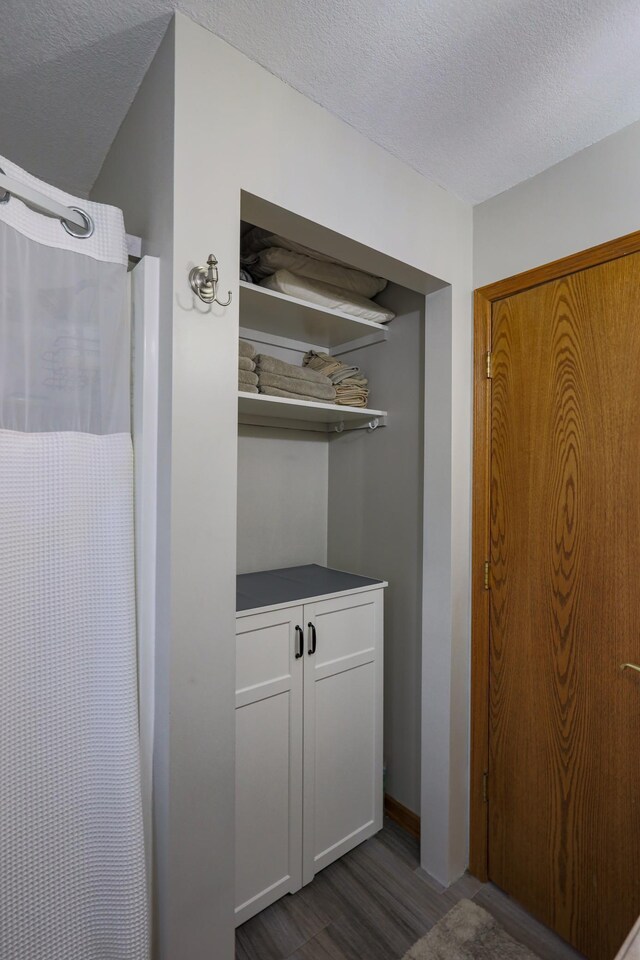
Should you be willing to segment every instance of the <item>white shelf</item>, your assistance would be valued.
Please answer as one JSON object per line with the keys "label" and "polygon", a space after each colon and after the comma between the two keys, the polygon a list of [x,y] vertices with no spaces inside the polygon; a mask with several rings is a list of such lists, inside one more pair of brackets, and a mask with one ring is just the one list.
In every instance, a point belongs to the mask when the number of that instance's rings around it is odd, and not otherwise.
{"label": "white shelf", "polygon": [[238,417],[240,423],[262,426],[273,426],[329,432],[340,432],[347,430],[368,427],[372,429],[386,424],[387,411],[338,405],[326,403],[267,396],[262,394],[250,394],[238,392]]}
{"label": "white shelf", "polygon": [[350,316],[339,311],[326,308],[240,280],[240,305],[241,327],[285,339],[325,348],[334,352],[338,348],[355,341],[380,342],[389,339],[386,325]]}

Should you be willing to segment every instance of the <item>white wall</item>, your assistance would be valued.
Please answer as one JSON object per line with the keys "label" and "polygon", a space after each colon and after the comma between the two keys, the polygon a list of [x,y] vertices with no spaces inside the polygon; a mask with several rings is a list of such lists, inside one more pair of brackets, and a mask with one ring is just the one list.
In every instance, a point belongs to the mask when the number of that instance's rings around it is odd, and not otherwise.
{"label": "white wall", "polygon": [[[469,570],[469,560],[455,544],[465,539],[464,521],[452,507],[469,477],[455,474],[455,433],[451,427],[458,415],[456,391],[451,389],[449,370],[459,368],[454,374],[462,380],[470,379],[471,371],[456,356],[454,333],[450,323],[453,293],[451,287],[431,293],[426,302],[425,345],[425,407],[424,424],[425,472],[430,478],[424,485],[423,588],[422,604],[423,618],[422,697],[422,797],[428,796],[440,816],[430,816],[423,803],[421,829],[421,861],[429,863],[431,873],[445,883],[450,879],[449,864],[467,862],[468,774],[462,757],[469,717],[468,710],[460,709],[457,691],[464,687],[467,708],[469,701],[468,674],[468,645],[465,639],[466,597],[460,592],[464,569]],[[442,524],[440,517],[451,513],[454,536]]]}
{"label": "white wall", "polygon": [[[234,643],[236,549],[238,266],[241,190],[264,199],[362,244],[396,265],[394,280],[431,275],[452,284],[449,321],[452,344],[446,389],[455,383],[449,440],[444,450],[451,463],[450,511],[440,510],[437,518],[453,558],[442,573],[451,587],[443,602],[457,604],[448,641],[449,657],[439,658],[440,683],[447,691],[441,710],[446,737],[426,731],[431,750],[442,760],[446,784],[440,791],[432,783],[423,798],[423,814],[442,829],[433,833],[433,847],[423,851],[427,870],[433,860],[441,880],[453,879],[465,867],[464,852],[450,847],[451,833],[466,836],[469,598],[471,263],[471,210],[203,29],[176,16],[173,216],[173,290],[163,301],[173,307],[172,401],[171,440],[171,565],[170,682],[163,701],[169,717],[169,842],[170,902],[164,905],[163,959],[229,960],[233,957]],[[150,130],[138,97],[105,165],[99,196],[132,209],[140,206],[134,195],[136,182],[141,189],[156,146],[171,126]],[[233,292],[232,306],[224,309],[196,304],[186,283],[189,267],[204,262],[211,251],[218,256],[222,288]],[[452,823],[449,767],[459,772],[458,820]],[[163,199],[145,194],[148,206]],[[162,91],[170,106],[172,91]]]}
{"label": "white wall", "polygon": [[[184,157],[183,194],[176,202],[176,212],[184,205],[184,234],[176,243],[176,284],[183,283],[190,261],[204,258],[211,246],[219,259],[223,287],[237,291],[237,262],[240,194],[242,190],[325,227],[422,274],[430,274],[452,284],[450,323],[452,346],[448,370],[455,385],[449,441],[445,454],[451,462],[451,514],[440,511],[437,518],[452,546],[445,573],[451,588],[446,602],[456,605],[450,621],[457,636],[449,635],[450,658],[439,681],[449,695],[440,702],[447,730],[468,718],[470,427],[470,292],[470,209],[383,151],[205,31],[181,17],[177,17],[178,157]],[[467,733],[458,727],[455,738],[432,746],[436,754],[445,750],[446,786],[443,794],[432,785],[424,798],[429,819],[436,827],[432,836],[433,850],[424,850],[426,868],[433,862],[442,881],[454,878],[465,866],[465,849],[450,853],[448,829],[466,838],[466,812],[462,809],[457,823],[451,825],[449,804],[450,764],[455,768],[462,807],[466,805]],[[233,365],[231,344],[238,324],[237,299],[216,322],[220,331],[219,352]],[[217,102],[215,129],[202,122],[202,90],[225,91]],[[203,185],[214,185],[210,206],[204,201]],[[300,233],[295,239],[308,242],[310,238]],[[391,279],[403,282],[400,272]]]}
{"label": "white wall", "polygon": [[[211,249],[219,259],[222,287],[234,291],[232,307],[207,317],[216,364],[216,382],[209,392],[219,398],[207,438],[218,449],[209,482],[217,489],[216,500],[209,500],[210,521],[235,509],[235,471],[232,467],[236,432],[232,398],[235,378],[235,340],[238,330],[238,257],[241,191],[260,198],[350,239],[413,271],[452,283],[450,322],[452,345],[448,369],[454,384],[449,442],[445,452],[451,463],[450,513],[440,510],[437,518],[451,544],[451,562],[445,561],[450,591],[445,602],[453,605],[448,663],[441,663],[440,683],[449,694],[440,701],[449,738],[432,745],[434,753],[446,752],[447,785],[443,792],[431,785],[422,802],[433,825],[432,848],[423,850],[427,870],[432,861],[441,881],[451,879],[465,867],[465,845],[449,847],[450,832],[466,839],[469,595],[469,570],[471,303],[471,210],[201,28],[178,15],[176,78],[176,240],[175,285],[181,304],[175,321],[192,323],[185,283],[190,262],[203,260]],[[209,621],[215,642],[222,643],[232,612],[232,596],[215,586],[217,616]],[[217,528],[219,552],[210,544],[212,568],[219,564],[220,550],[228,562],[235,559],[233,548],[227,549],[226,524]],[[217,92],[215,123],[210,124],[203,91]],[[449,786],[456,782],[458,821],[451,822]],[[310,238],[301,232],[294,239],[308,242]],[[393,280],[403,282],[401,267]],[[312,237],[316,250],[324,248]]]}
{"label": "white wall", "polygon": [[640,121],[567,159],[519,185],[475,207],[474,212],[474,286],[480,286],[554,260],[640,229]]}
{"label": "white wall", "polygon": [[389,341],[345,354],[340,359],[359,365],[369,378],[371,407],[389,410],[388,426],[372,432],[352,431],[332,440],[329,459],[329,565],[389,581],[385,596],[384,718],[384,756],[387,769],[386,792],[414,812],[420,814],[421,732],[422,563],[423,449],[424,296],[392,285],[379,299],[398,314],[389,325]]}
{"label": "white wall", "polygon": [[237,564],[239,574],[307,563],[327,564],[328,466],[329,445],[325,436],[308,432],[260,427],[240,426],[238,440],[238,517]]}
{"label": "white wall", "polygon": [[[328,468],[328,447],[326,436],[298,430],[239,425],[238,434],[237,573],[244,573],[308,563],[326,564],[327,554]],[[244,338],[254,344],[258,353],[265,353],[297,366],[302,364],[304,352],[292,345],[272,344],[260,339],[261,334],[251,330],[251,317],[243,314]]]}

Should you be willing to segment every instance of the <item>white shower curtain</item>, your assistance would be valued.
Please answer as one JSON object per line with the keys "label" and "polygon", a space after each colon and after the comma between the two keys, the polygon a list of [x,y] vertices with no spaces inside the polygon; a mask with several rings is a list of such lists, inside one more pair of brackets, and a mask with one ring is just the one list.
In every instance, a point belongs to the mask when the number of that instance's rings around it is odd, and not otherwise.
{"label": "white shower curtain", "polygon": [[0,204],[0,960],[147,960],[148,930],[141,805],[136,672],[132,446],[130,434],[129,325],[126,298],[126,245],[121,213],[115,209],[77,199],[40,182],[0,156],[3,171],[64,204],[82,208],[94,222],[94,232],[87,240],[71,237],[60,222],[29,209],[15,196]]}

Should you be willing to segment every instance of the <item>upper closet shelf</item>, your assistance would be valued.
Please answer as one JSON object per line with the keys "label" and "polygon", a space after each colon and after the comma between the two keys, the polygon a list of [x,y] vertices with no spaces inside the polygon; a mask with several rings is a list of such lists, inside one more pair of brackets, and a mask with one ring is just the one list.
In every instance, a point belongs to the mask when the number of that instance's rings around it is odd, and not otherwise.
{"label": "upper closet shelf", "polygon": [[349,343],[349,349],[354,349],[356,345],[363,345],[388,340],[388,328],[382,324],[348,315],[338,311],[323,307],[240,280],[240,308],[241,326],[245,329],[328,349],[335,355],[339,355],[341,347]]}
{"label": "upper closet shelf", "polygon": [[238,418],[240,423],[261,426],[273,426],[286,427],[301,430],[311,430],[331,433],[360,428],[374,429],[386,425],[386,411],[302,400],[298,400],[239,392],[238,397]]}

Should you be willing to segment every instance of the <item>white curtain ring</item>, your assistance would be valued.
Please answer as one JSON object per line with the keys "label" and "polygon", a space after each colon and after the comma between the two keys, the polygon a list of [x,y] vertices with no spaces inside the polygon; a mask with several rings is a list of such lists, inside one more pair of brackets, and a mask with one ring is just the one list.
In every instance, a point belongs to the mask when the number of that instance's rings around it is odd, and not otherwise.
{"label": "white curtain ring", "polygon": [[69,209],[80,215],[85,223],[85,228],[79,228],[64,219],[60,221],[66,232],[72,237],[80,239],[87,239],[93,235],[95,227],[93,219],[84,211],[76,207],[70,207]]}

